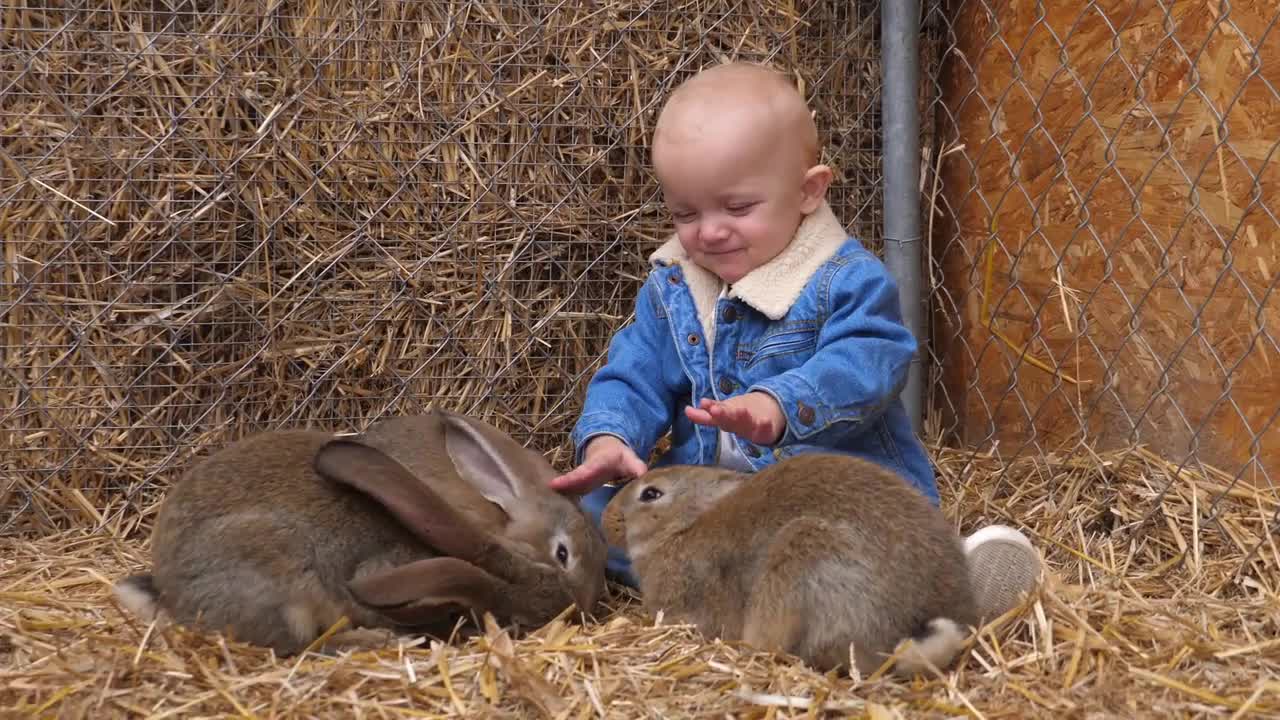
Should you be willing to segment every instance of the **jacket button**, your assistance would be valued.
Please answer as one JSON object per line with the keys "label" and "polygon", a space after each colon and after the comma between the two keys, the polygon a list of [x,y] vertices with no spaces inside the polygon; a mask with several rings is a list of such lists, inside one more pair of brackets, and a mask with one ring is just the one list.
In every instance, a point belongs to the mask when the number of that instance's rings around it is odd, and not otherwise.
{"label": "jacket button", "polygon": [[687,342],[691,345],[698,345],[699,341],[698,335],[695,333],[690,333],[687,337]]}
{"label": "jacket button", "polygon": [[734,389],[734,385],[733,381],[726,377],[722,377],[719,382],[719,388],[722,393],[726,394],[730,393]]}
{"label": "jacket button", "polygon": [[738,317],[738,312],[735,306],[729,305],[724,311],[722,315],[723,322],[730,323],[735,322]]}
{"label": "jacket button", "polygon": [[759,457],[761,453],[758,447],[754,445],[748,445],[746,451],[749,456],[753,458]]}
{"label": "jacket button", "polygon": [[813,408],[808,406],[801,402],[798,405],[797,415],[801,422],[807,425],[813,423],[815,418],[815,412]]}
{"label": "jacket button", "polygon": [[668,282],[673,285],[678,285],[680,282],[680,277],[676,272],[668,276]]}

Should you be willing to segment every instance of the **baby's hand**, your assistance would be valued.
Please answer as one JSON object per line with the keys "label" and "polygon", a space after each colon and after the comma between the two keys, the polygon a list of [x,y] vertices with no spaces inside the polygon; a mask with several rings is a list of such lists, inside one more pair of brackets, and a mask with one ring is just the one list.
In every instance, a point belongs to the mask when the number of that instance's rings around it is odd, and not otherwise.
{"label": "baby's hand", "polygon": [[549,484],[552,489],[559,492],[588,492],[620,477],[636,477],[647,471],[647,465],[623,442],[612,436],[603,435],[592,439],[586,446],[583,463],[571,471],[552,479]]}
{"label": "baby's hand", "polygon": [[720,402],[705,398],[701,400],[699,408],[687,407],[685,411],[688,418],[695,423],[712,426],[731,433],[757,444],[772,445],[780,439],[786,426],[785,416],[773,397],[764,392],[751,392]]}

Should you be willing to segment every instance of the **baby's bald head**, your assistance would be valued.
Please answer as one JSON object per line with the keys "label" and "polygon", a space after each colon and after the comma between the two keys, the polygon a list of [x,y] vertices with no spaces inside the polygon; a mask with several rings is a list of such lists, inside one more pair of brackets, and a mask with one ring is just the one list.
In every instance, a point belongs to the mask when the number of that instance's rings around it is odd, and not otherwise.
{"label": "baby's bald head", "polygon": [[817,128],[802,96],[785,75],[762,65],[744,62],[732,62],[703,70],[677,87],[660,113],[655,130],[654,145],[656,150],[665,143],[679,144],[711,137],[724,137],[727,132],[760,142],[770,149],[790,153],[805,169],[819,163],[819,153]]}
{"label": "baby's bald head", "polygon": [[830,168],[819,164],[818,132],[802,97],[785,75],[759,65],[739,62],[716,66],[699,73],[675,89],[659,116],[651,149],[654,169],[680,242],[693,261],[732,284],[772,259],[789,245],[804,217],[820,208],[833,174]]}

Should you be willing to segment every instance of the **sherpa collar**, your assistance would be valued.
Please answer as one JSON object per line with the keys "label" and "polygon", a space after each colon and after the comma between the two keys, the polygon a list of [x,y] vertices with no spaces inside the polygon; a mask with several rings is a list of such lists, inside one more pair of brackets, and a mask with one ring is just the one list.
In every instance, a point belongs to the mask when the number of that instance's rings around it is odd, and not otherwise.
{"label": "sherpa collar", "polygon": [[[825,201],[802,221],[792,242],[776,257],[752,271],[727,289],[728,297],[740,299],[772,320],[777,320],[784,316],[801,293],[815,271],[835,253],[849,236]],[[649,261],[654,266],[669,263],[679,264],[692,297],[709,347],[713,341],[714,327],[713,311],[717,299],[725,289],[722,281],[711,272],[693,263],[674,234],[650,256]]]}

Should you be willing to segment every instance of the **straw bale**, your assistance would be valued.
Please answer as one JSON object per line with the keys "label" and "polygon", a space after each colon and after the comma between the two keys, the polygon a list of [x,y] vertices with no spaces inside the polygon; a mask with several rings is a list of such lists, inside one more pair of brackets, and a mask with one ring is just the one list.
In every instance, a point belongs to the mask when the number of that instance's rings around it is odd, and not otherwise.
{"label": "straw bale", "polygon": [[251,432],[288,424],[356,431],[377,417],[439,404],[490,420],[565,464],[568,428],[610,334],[627,319],[648,255],[670,230],[646,162],[652,115],[672,85],[707,64],[733,58],[769,61],[793,74],[811,100],[837,180],[831,202],[852,230],[878,243],[878,28],[868,3],[713,1],[693,4],[468,2],[175,2],[115,0],[97,4],[11,3],[0,11],[0,66],[6,79],[0,121],[0,313],[5,341],[0,349],[0,418],[5,508],[0,529],[40,532],[128,522],[193,455]]}
{"label": "straw bale", "polygon": [[1274,299],[1280,231],[1280,170],[1272,161],[1280,119],[1280,62],[1273,4],[1135,3],[1110,1],[1095,3],[953,3],[942,89],[932,245],[939,272],[932,336],[938,357],[940,425],[956,430],[957,440],[1039,451],[1067,449],[1078,442],[1104,449],[1141,441],[1164,456],[1211,463],[1262,487],[1279,467],[1280,427],[1276,427],[1280,310]]}
{"label": "straw bale", "polygon": [[0,715],[49,717],[196,716],[637,718],[641,717],[1098,718],[1211,718],[1280,717],[1280,604],[1280,552],[1272,541],[1246,563],[1243,549],[1266,530],[1276,500],[1247,489],[1236,489],[1221,524],[1201,523],[1209,500],[1219,493],[1222,477],[1182,472],[1147,533],[1135,540],[1131,531],[1174,466],[1140,447],[1086,462],[1073,458],[1019,461],[1008,466],[993,457],[951,450],[936,452],[946,510],[965,532],[992,521],[1013,521],[1026,528],[1047,558],[1047,583],[1022,607],[983,629],[953,672],[912,682],[819,675],[792,659],[701,638],[689,628],[650,621],[631,596],[617,587],[597,620],[567,616],[521,638],[487,626],[471,637],[443,643],[340,629],[328,645],[299,658],[284,660],[218,635],[136,623],[110,600],[107,584],[146,560],[146,544],[78,529],[34,539],[0,538]]}

